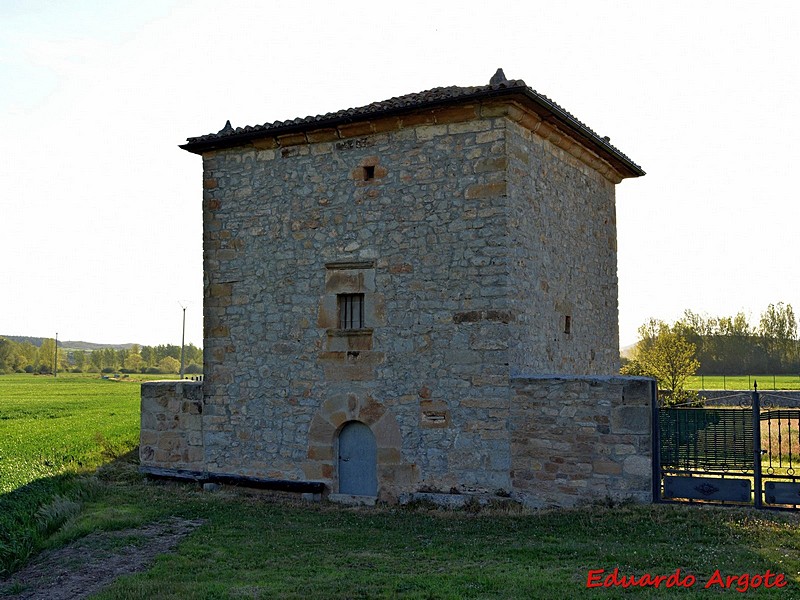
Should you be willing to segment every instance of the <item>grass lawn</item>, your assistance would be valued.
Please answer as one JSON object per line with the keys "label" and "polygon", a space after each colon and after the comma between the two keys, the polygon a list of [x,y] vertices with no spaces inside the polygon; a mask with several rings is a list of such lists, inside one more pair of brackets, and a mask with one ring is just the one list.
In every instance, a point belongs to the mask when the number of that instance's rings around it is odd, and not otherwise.
{"label": "grass lawn", "polygon": [[[659,505],[603,507],[516,513],[496,510],[476,513],[409,508],[348,509],[322,504],[295,504],[260,493],[224,489],[209,493],[187,484],[147,482],[138,478],[135,465],[119,463],[100,472],[100,480],[82,506],[46,543],[56,547],[99,528],[120,529],[174,516],[206,520],[170,554],[160,556],[149,571],[120,578],[95,598],[109,599],[160,598],[526,598],[671,598],[718,597],[703,587],[717,568],[725,575],[762,574],[767,570],[787,576],[788,588],[747,592],[754,597],[788,598],[800,596],[800,515],[737,509]],[[698,579],[691,589],[586,589],[589,570],[616,568],[625,574],[671,575],[677,569]]]}
{"label": "grass lawn", "polygon": [[[206,493],[193,485],[150,481],[139,475],[134,452],[103,465],[93,477],[81,471],[106,460],[135,440],[139,385],[112,381],[60,381],[61,401],[54,396],[55,387],[20,379],[16,387],[0,376],[0,410],[9,416],[0,425],[13,432],[24,424],[30,435],[46,444],[37,451],[32,441],[16,438],[28,456],[83,456],[81,465],[69,460],[27,485],[0,494],[0,574],[17,568],[40,549],[59,549],[96,531],[122,530],[175,517],[204,520],[172,553],[159,556],[152,567],[141,573],[121,577],[94,598],[109,599],[166,598],[526,598],[703,598],[737,594],[736,590],[702,589],[717,568],[725,575],[781,573],[789,580],[788,588],[748,591],[748,597],[783,598],[800,597],[800,514],[792,513],[674,505],[616,506],[530,512],[497,509],[477,512],[391,507],[348,509],[326,504],[299,504],[265,494],[225,488]],[[690,589],[586,589],[589,570],[604,570],[603,576],[617,567],[622,575],[669,575],[679,570],[698,579]],[[61,438],[48,433],[52,425],[73,418],[72,426],[59,429]],[[113,418],[124,414],[133,421],[117,426]],[[96,442],[94,435],[99,425],[107,442]],[[25,590],[5,588],[0,578],[0,595]],[[5,444],[1,464],[16,447]],[[132,535],[124,544],[143,544]]]}
{"label": "grass lawn", "polygon": [[758,388],[763,391],[776,390],[800,390],[800,375],[733,375],[729,376],[713,375],[694,376],[687,379],[686,389],[695,390],[752,390],[754,381],[758,383]]}
{"label": "grass lawn", "polygon": [[102,379],[98,375],[64,374],[56,378],[26,374],[0,375],[0,493],[8,492],[36,479],[71,472],[93,469],[109,459],[103,456],[110,453],[121,454],[130,450],[138,441],[140,383]]}
{"label": "grass lawn", "polygon": [[82,493],[76,479],[79,474],[89,472],[114,457],[129,451],[138,443],[140,383],[102,379],[99,375],[63,374],[56,378],[26,374],[0,375],[0,574],[17,565],[37,549],[50,531],[61,523],[65,517],[60,511],[42,512],[41,507],[56,498]]}

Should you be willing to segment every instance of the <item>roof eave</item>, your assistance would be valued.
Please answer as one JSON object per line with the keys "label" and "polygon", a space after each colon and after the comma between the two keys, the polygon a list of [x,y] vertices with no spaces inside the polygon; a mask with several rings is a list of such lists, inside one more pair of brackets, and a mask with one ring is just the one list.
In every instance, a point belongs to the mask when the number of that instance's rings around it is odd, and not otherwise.
{"label": "roof eave", "polygon": [[644,176],[646,172],[624,154],[604,139],[599,138],[595,133],[560,107],[546,98],[535,93],[527,87],[523,93],[528,100],[547,111],[559,122],[567,126],[571,133],[575,135],[581,143],[592,149],[605,159],[610,162],[627,177],[637,177]]}
{"label": "roof eave", "polygon": [[642,168],[554,103],[525,86],[511,86],[478,91],[455,98],[435,100],[412,106],[394,107],[356,115],[338,116],[311,121],[305,121],[273,127],[249,130],[204,140],[191,141],[179,146],[181,149],[200,155],[206,152],[239,146],[254,140],[285,135],[379,118],[403,115],[422,110],[438,108],[444,106],[505,97],[521,96],[545,121],[566,127],[567,131],[583,144],[611,163],[624,177],[637,177],[646,175]]}

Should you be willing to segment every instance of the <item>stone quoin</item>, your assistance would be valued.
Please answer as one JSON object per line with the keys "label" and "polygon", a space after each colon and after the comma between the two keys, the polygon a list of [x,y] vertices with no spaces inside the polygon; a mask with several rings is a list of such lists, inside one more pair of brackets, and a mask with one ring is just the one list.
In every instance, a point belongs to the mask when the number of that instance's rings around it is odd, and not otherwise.
{"label": "stone quoin", "polygon": [[499,70],[487,86],[438,88],[325,115],[237,128],[228,123],[220,132],[189,139],[182,148],[203,157],[204,327],[204,382],[152,382],[142,386],[141,466],[146,473],[208,481],[233,481],[305,493],[396,502],[424,495],[511,497],[529,506],[570,506],[599,499],[651,499],[651,381],[619,376],[615,200],[615,184],[645,174],[638,165],[554,102]]}

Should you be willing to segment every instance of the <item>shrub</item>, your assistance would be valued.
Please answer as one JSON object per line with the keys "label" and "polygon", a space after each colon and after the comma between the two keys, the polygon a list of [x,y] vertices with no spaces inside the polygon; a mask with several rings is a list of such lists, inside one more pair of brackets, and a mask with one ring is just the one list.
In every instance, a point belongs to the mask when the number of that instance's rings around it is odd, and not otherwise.
{"label": "shrub", "polygon": [[659,390],[659,394],[662,406],[685,406],[700,407],[704,405],[705,401],[705,397],[701,396],[697,391],[687,390],[677,390],[671,394],[669,391]]}
{"label": "shrub", "polygon": [[162,373],[177,373],[180,368],[180,362],[176,359],[170,356],[166,356],[160,360],[157,366]]}

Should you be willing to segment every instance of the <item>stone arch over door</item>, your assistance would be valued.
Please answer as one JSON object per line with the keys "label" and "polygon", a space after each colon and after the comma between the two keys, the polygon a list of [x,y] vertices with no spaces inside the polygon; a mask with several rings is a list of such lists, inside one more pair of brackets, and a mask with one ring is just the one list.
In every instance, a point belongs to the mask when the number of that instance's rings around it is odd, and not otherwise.
{"label": "stone arch over door", "polygon": [[352,392],[333,396],[323,403],[313,416],[309,429],[307,461],[304,466],[304,474],[308,480],[325,482],[331,491],[339,490],[337,466],[337,453],[338,433],[347,422],[356,421],[368,426],[375,438],[377,463],[377,479],[378,497],[382,500],[394,500],[402,491],[409,491],[419,478],[416,465],[402,462],[402,438],[398,422],[390,409],[368,395]]}

